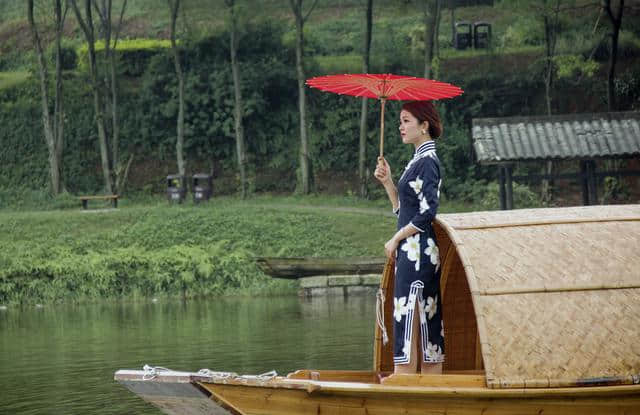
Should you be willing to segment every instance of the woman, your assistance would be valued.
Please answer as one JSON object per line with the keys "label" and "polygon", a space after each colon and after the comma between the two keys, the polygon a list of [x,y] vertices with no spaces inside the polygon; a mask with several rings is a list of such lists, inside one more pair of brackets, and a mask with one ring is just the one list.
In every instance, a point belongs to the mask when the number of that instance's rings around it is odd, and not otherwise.
{"label": "woman", "polygon": [[393,182],[389,165],[384,158],[380,158],[374,174],[384,187],[398,218],[397,231],[384,247],[387,257],[396,259],[394,295],[394,355],[395,373],[417,373],[419,360],[421,373],[442,373],[442,363],[444,359],[444,333],[441,316],[440,275],[439,253],[432,224],[438,209],[441,180],[439,159],[436,154],[434,139],[441,135],[442,127],[439,116],[431,101],[414,101],[403,104],[399,128],[403,143],[415,146],[415,154],[405,168],[396,188]]}

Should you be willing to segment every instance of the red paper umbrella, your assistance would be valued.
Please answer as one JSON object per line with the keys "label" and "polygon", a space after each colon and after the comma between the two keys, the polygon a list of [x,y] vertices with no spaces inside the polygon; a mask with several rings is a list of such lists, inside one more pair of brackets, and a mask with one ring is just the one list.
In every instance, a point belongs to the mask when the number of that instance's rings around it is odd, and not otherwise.
{"label": "red paper umbrella", "polygon": [[384,131],[384,110],[386,100],[434,100],[454,97],[463,93],[462,89],[451,84],[428,79],[388,74],[345,74],[343,75],[332,75],[312,78],[306,81],[306,85],[325,91],[341,94],[379,99],[381,103],[380,157],[383,157]]}

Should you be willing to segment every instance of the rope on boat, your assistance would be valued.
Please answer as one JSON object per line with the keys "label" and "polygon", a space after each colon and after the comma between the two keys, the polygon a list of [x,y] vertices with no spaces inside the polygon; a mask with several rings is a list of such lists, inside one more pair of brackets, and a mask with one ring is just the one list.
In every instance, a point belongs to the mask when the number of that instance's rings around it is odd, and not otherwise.
{"label": "rope on boat", "polygon": [[262,382],[271,380],[277,376],[277,372],[274,370],[261,374],[257,375],[243,375],[241,376],[234,372],[227,372],[213,371],[209,369],[200,369],[197,373],[198,375],[203,376],[209,377],[216,380],[238,380],[242,381],[253,380],[257,380]]}
{"label": "rope on boat", "polygon": [[199,375],[209,377],[220,380],[229,379],[234,379],[239,377],[237,373],[233,372],[211,371],[213,370],[207,369],[201,369],[196,373]]}
{"label": "rope on boat", "polygon": [[[198,370],[197,375],[207,377],[216,380],[245,380],[243,381],[252,380],[257,380],[261,382],[269,381],[277,376],[277,372],[274,370],[257,375],[244,375],[240,376],[234,372],[213,371],[207,368]],[[154,367],[146,364],[143,367],[144,374],[143,375],[143,380],[152,380],[158,376],[163,372],[173,372],[173,370],[158,366]]]}
{"label": "rope on boat", "polygon": [[377,297],[376,308],[376,322],[382,333],[383,341],[383,345],[387,344],[389,340],[386,328],[384,321],[384,312],[385,296],[383,291],[380,287],[377,292],[376,299]]}
{"label": "rope on boat", "polygon": [[271,370],[271,371],[258,375],[257,377],[263,380],[270,380],[276,377],[277,376],[277,372],[275,370]]}
{"label": "rope on boat", "polygon": [[147,364],[146,363],[143,367],[144,372],[143,376],[143,380],[151,380],[158,376],[160,373],[158,372],[168,372],[172,370],[170,369],[158,366],[154,367],[151,366]]}

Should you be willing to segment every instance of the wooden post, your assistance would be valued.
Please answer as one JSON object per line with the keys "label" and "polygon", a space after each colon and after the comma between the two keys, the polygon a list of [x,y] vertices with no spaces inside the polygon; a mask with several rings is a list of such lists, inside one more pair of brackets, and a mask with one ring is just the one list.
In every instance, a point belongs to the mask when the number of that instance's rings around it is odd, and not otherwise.
{"label": "wooden post", "polygon": [[505,168],[501,166],[499,168],[499,189],[500,209],[502,210],[507,210],[506,201],[505,178],[506,174],[505,173]]}
{"label": "wooden post", "polygon": [[587,179],[589,202],[590,205],[594,205],[598,204],[597,195],[597,186],[595,174],[595,160],[589,160],[586,162],[587,168]]}
{"label": "wooden post", "polygon": [[587,182],[587,170],[586,161],[582,160],[580,162],[580,179],[582,190],[582,199],[585,206],[589,205],[589,190]]}
{"label": "wooden post", "polygon": [[513,209],[513,188],[512,173],[513,169],[512,165],[505,166],[506,186],[506,209],[510,210]]}

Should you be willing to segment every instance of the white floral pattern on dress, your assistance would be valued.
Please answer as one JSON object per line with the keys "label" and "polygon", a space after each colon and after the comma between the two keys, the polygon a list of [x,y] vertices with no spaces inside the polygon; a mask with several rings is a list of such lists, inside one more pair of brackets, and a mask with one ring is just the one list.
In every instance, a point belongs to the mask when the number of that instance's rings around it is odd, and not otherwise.
{"label": "white floral pattern on dress", "polygon": [[428,342],[425,359],[426,361],[435,362],[441,362],[443,358],[442,353],[442,352],[439,345]]}
{"label": "white floral pattern on dress", "polygon": [[411,343],[407,340],[405,338],[405,342],[402,351],[403,355],[408,357],[410,360],[410,355]]}
{"label": "white floral pattern on dress", "polygon": [[432,238],[428,238],[427,241],[428,246],[425,250],[424,253],[430,257],[431,264],[435,265],[436,272],[439,268],[440,264],[439,249],[435,242]]}
{"label": "white floral pattern on dress", "polygon": [[415,262],[415,270],[419,272],[420,266],[420,235],[421,234],[417,233],[412,236],[407,237],[405,243],[401,246],[402,251],[407,252],[407,257],[410,261]]}
{"label": "white floral pattern on dress", "polygon": [[422,197],[424,198],[420,199],[420,209],[419,207],[420,214],[422,214],[430,208],[426,199],[426,198]]}
{"label": "white floral pattern on dress", "polygon": [[432,296],[427,298],[427,303],[425,307],[425,313],[428,312],[428,316],[429,320],[431,320],[437,311],[437,294],[435,298],[435,300]]}
{"label": "white floral pattern on dress", "polygon": [[395,298],[394,296],[394,317],[397,322],[401,322],[402,316],[406,315],[408,311],[407,302],[407,297],[402,296],[404,297]]}
{"label": "white floral pattern on dress", "polygon": [[418,309],[420,318],[420,322],[423,326],[427,322],[426,315],[427,310],[426,308],[426,304],[423,298],[420,298],[418,302]]}
{"label": "white floral pattern on dress", "polygon": [[414,190],[416,194],[417,194],[421,193],[422,189],[423,181],[419,176],[413,181],[409,182],[410,187]]}

